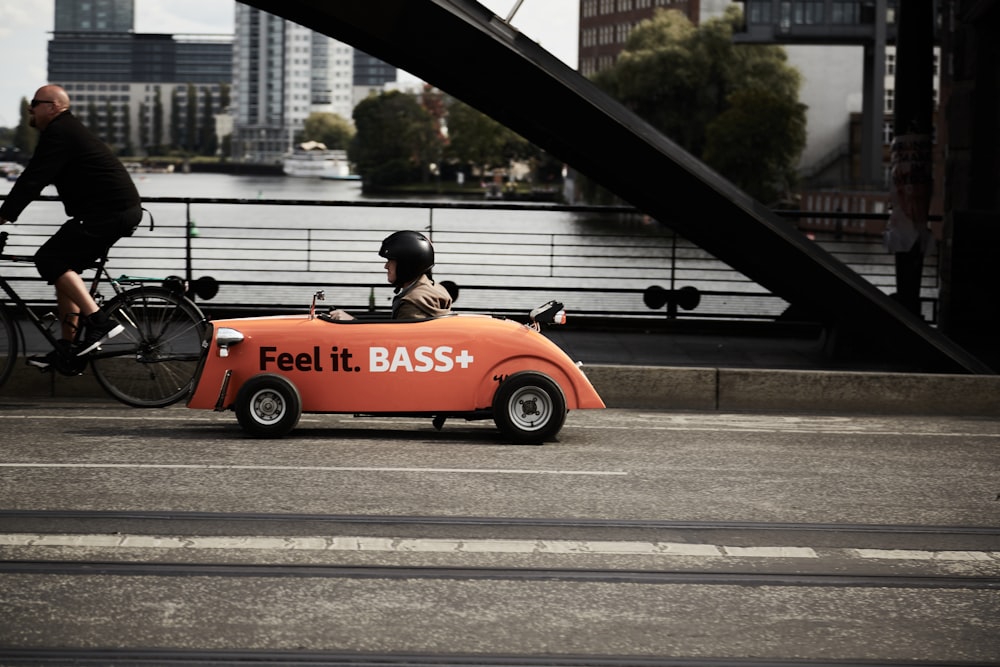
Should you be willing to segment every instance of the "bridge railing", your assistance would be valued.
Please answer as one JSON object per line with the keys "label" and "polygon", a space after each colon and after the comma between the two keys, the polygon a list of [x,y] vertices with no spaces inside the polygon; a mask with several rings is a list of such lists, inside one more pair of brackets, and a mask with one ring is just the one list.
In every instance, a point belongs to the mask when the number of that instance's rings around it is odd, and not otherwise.
{"label": "bridge railing", "polygon": [[[188,282],[192,294],[206,309],[303,310],[316,290],[325,290],[327,305],[352,310],[388,310],[392,295],[377,251],[382,238],[399,229],[416,229],[432,237],[437,255],[434,277],[457,286],[456,311],[519,314],[549,299],[561,300],[573,314],[599,317],[769,321],[781,315],[789,304],[660,224],[627,207],[599,207],[487,202],[257,200],[161,197],[143,199],[155,224],[147,217],[134,235],[113,247],[110,264],[114,273],[151,277],[179,276]],[[882,249],[879,236],[845,233],[839,225],[836,232],[806,231],[815,241],[886,293],[894,291],[893,257]],[[53,196],[29,207],[13,231],[8,252],[31,254],[54,230],[54,222],[66,217]],[[51,301],[51,288],[40,281],[30,265],[2,268],[26,298],[38,303]],[[925,261],[923,284],[925,317],[933,321],[936,315],[937,255]],[[872,215],[837,214],[848,219]]]}

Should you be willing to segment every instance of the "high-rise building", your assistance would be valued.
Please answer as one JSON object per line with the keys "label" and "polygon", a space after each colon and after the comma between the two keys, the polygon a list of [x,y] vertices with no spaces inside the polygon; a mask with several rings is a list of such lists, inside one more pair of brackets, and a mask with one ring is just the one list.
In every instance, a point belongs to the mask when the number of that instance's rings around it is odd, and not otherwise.
{"label": "high-rise building", "polygon": [[60,32],[70,31],[89,32],[132,32],[134,24],[134,0],[55,0],[55,31]]}
{"label": "high-rise building", "polygon": [[349,45],[249,6],[236,3],[233,98],[234,102],[233,158],[254,162],[278,162],[292,147],[296,133],[300,132],[310,114],[319,112],[336,114],[348,120],[352,118],[354,104],[353,87],[355,79],[355,50]]}
{"label": "high-rise building", "polygon": [[614,65],[630,34],[639,22],[651,18],[657,9],[674,9],[682,12],[696,25],[700,23],[700,10],[701,0],[580,0],[579,19],[579,71],[586,77]]}
{"label": "high-rise building", "polygon": [[[214,123],[214,115],[225,111],[232,74],[232,39],[228,36],[210,35],[178,36],[166,34],[138,34],[134,32],[134,0],[55,0],[55,29],[48,45],[48,81],[64,86],[70,96],[74,112],[104,140],[125,154],[142,154],[171,145],[203,151],[220,139],[210,140],[209,123]],[[187,128],[189,118],[196,118],[197,127]],[[189,104],[197,111],[188,114]],[[206,113],[206,104],[213,113]]]}

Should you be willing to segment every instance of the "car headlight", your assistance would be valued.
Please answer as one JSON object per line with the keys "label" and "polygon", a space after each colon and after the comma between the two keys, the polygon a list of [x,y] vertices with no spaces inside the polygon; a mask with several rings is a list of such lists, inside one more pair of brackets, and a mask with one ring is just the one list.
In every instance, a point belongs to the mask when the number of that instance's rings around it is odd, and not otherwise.
{"label": "car headlight", "polygon": [[219,356],[223,358],[228,357],[229,353],[229,347],[238,344],[244,340],[244,335],[239,331],[235,329],[227,327],[220,327],[217,331],[215,337],[215,343],[219,350]]}

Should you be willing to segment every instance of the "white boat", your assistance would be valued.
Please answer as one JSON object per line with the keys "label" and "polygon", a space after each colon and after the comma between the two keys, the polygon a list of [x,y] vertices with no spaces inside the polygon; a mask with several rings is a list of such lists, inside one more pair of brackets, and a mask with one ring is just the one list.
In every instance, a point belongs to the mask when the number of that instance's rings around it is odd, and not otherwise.
{"label": "white boat", "polygon": [[338,180],[347,180],[359,178],[351,173],[346,151],[327,149],[324,144],[317,142],[305,142],[290,153],[286,154],[283,160],[283,171],[287,176],[320,178]]}

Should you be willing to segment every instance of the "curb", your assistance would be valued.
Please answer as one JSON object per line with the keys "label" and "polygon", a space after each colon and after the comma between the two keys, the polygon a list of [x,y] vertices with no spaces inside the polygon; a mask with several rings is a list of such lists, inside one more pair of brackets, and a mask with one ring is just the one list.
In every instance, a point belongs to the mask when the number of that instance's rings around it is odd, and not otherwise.
{"label": "curb", "polygon": [[737,411],[894,414],[899,415],[975,416],[1000,417],[1000,375],[968,375],[792,370],[599,366],[594,364],[583,369],[609,408],[686,409],[708,411]]}
{"label": "curb", "polygon": [[[771,412],[859,413],[930,416],[967,416],[1000,417],[1000,375],[967,375],[678,367],[601,365],[586,365],[582,368],[609,408],[733,412],[748,411]],[[45,398],[102,398],[113,401],[90,373],[77,377],[64,377],[23,366],[16,368],[8,383],[0,389],[0,398],[40,399]]]}

